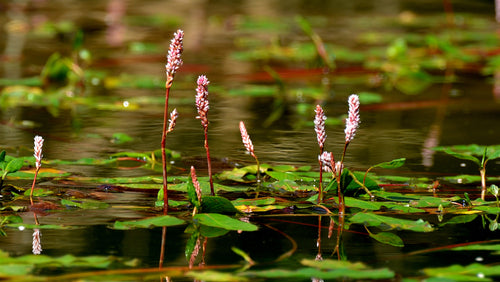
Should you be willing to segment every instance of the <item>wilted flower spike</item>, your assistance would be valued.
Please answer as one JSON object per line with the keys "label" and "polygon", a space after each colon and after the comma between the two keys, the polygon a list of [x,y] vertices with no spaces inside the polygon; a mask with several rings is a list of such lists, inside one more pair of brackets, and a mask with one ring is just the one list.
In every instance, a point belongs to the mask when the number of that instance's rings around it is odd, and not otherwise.
{"label": "wilted flower spike", "polygon": [[41,241],[41,237],[40,239],[41,234],[39,229],[34,229],[33,235],[32,248],[32,253],[36,255],[37,255],[41,254],[42,250]]}
{"label": "wilted flower spike", "polygon": [[247,131],[243,121],[240,121],[239,126],[242,139],[242,141],[247,151],[254,157],[255,157],[253,144]]}
{"label": "wilted flower spike", "polygon": [[177,117],[178,119],[178,113],[175,107],[174,109],[170,114],[169,125],[167,131],[167,133],[171,132],[175,128]]}
{"label": "wilted flower spike", "polygon": [[169,76],[172,80],[176,72],[183,63],[181,57],[183,50],[183,40],[184,32],[179,29],[175,34],[174,32],[174,37],[171,41],[167,57],[166,73],[168,78]]}
{"label": "wilted flower spike", "polygon": [[326,140],[327,134],[326,136],[325,125],[325,120],[327,119],[325,115],[323,110],[320,105],[317,105],[315,111],[316,115],[314,120],[315,130],[316,131],[318,144],[321,150],[324,148],[324,144]]}
{"label": "wilted flower spike", "polygon": [[36,168],[39,169],[40,169],[41,165],[42,154],[42,150],[44,139],[40,136],[36,135],[34,139],[34,156],[36,160]]}
{"label": "wilted flower spike", "polygon": [[349,108],[348,117],[346,120],[345,137],[346,143],[347,143],[351,142],[354,137],[356,133],[356,131],[359,126],[360,119],[359,112],[359,108],[360,104],[358,95],[354,94],[353,94],[349,96],[348,100]]}
{"label": "wilted flower spike", "polygon": [[208,120],[207,116],[209,108],[208,93],[208,86],[209,82],[205,75],[200,75],[198,78],[196,92],[197,92],[196,97],[196,105],[198,113],[198,115],[196,118],[201,120],[201,122],[204,127],[208,126]]}

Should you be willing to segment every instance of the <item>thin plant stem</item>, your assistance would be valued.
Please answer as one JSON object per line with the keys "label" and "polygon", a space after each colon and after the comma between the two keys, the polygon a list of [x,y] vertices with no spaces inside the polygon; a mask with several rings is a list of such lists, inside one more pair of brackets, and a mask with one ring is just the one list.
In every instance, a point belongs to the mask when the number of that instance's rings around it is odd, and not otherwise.
{"label": "thin plant stem", "polygon": [[481,188],[482,186],[481,193],[481,199],[484,200],[485,200],[486,190],[486,167],[484,166],[480,169],[481,183]]}
{"label": "thin plant stem", "polygon": [[33,193],[36,182],[37,177],[39,170],[39,169],[38,167],[35,171],[35,173],[31,189],[30,194],[30,202],[32,206],[34,204],[33,199]]}
{"label": "thin plant stem", "polygon": [[162,268],[163,266],[165,253],[165,249],[166,235],[167,230],[166,226],[163,226],[162,229],[162,233],[161,246],[159,262],[159,268]]}
{"label": "thin plant stem", "polygon": [[210,154],[208,142],[208,126],[205,126],[204,128],[204,132],[205,140],[204,145],[206,150],[207,160],[208,171],[210,187],[211,191],[211,195],[214,196],[215,194],[213,181],[212,174],[212,170]]}

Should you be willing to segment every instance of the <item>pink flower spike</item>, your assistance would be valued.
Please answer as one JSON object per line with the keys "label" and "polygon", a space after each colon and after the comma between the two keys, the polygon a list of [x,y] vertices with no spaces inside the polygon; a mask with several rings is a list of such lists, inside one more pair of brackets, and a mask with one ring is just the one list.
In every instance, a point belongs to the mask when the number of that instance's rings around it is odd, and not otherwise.
{"label": "pink flower spike", "polygon": [[323,110],[320,105],[317,105],[315,111],[316,115],[314,120],[315,130],[316,131],[318,144],[321,150],[324,148],[324,144],[326,140],[327,134],[326,136],[325,125],[325,121],[327,118],[325,115]]}
{"label": "pink flower spike", "polygon": [[40,136],[36,135],[34,139],[34,155],[36,162],[36,168],[37,170],[40,169],[41,165],[42,154],[42,150],[44,139]]}
{"label": "pink flower spike", "polygon": [[36,255],[40,255],[42,251],[41,238],[41,234],[39,229],[35,228],[33,233],[32,248],[32,253]]}
{"label": "pink flower spike", "polygon": [[358,95],[354,94],[353,94],[349,96],[348,100],[349,108],[348,117],[346,120],[345,137],[346,143],[347,143],[351,142],[355,135],[360,122],[359,109],[360,104]]}
{"label": "pink flower spike", "polygon": [[197,80],[196,97],[196,108],[197,106],[198,115],[196,118],[201,120],[201,122],[204,127],[208,126],[208,120],[207,116],[209,108],[208,93],[208,84],[210,83],[205,75],[200,75]]}
{"label": "pink flower spike", "polygon": [[243,121],[240,121],[239,126],[242,139],[242,141],[247,151],[255,158],[254,149],[253,144],[247,131]]}
{"label": "pink flower spike", "polygon": [[183,63],[181,57],[183,50],[183,40],[184,32],[179,29],[175,34],[174,32],[174,37],[171,41],[167,57],[166,72],[167,77],[173,78],[176,72]]}

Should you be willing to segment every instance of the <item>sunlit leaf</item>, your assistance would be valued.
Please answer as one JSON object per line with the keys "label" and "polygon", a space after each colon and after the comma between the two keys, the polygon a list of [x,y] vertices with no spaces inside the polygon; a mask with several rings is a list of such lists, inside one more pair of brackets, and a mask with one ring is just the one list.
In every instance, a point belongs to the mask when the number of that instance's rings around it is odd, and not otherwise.
{"label": "sunlit leaf", "polygon": [[387,162],[380,163],[373,166],[372,166],[373,168],[378,167],[386,169],[393,169],[398,168],[404,165],[406,160],[406,158],[398,158],[400,159],[395,159],[391,161]]}
{"label": "sunlit leaf", "polygon": [[348,219],[352,223],[363,224],[369,226],[378,227],[384,230],[409,230],[417,232],[429,232],[435,229],[427,222],[420,219],[415,221],[411,220],[403,219],[379,215],[372,213],[357,213],[352,216]]}
{"label": "sunlit leaf", "polygon": [[147,228],[167,226],[171,226],[182,225],[185,221],[181,219],[168,215],[163,215],[161,216],[152,217],[139,220],[125,221],[116,221],[113,226],[114,229],[119,229],[124,230],[136,228]]}
{"label": "sunlit leaf", "polygon": [[[50,195],[54,193],[54,191],[44,189],[40,188],[34,188],[33,191],[33,196],[36,197],[42,197]],[[32,189],[27,189],[24,193],[25,196],[30,196],[31,190]]]}
{"label": "sunlit leaf", "polygon": [[500,214],[500,207],[482,206],[476,206],[472,209],[485,212],[489,214]]}
{"label": "sunlit leaf", "polygon": [[255,231],[259,228],[256,225],[238,220],[225,215],[213,213],[201,213],[195,215],[193,219],[198,221],[201,224],[213,227],[221,228],[229,230]]}

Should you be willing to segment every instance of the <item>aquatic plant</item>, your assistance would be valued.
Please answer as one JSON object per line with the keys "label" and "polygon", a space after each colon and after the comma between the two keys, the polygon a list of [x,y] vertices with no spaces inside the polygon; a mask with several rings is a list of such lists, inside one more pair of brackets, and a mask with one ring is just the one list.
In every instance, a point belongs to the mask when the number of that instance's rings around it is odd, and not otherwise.
{"label": "aquatic plant", "polygon": [[[325,122],[327,118],[321,106],[317,104],[315,111],[316,115],[314,121],[315,131],[317,136],[317,140],[319,147],[319,151],[318,160],[320,165],[319,184],[319,190],[318,203],[321,203],[323,198],[322,195],[323,189],[322,189],[323,163],[328,158],[325,154],[325,160],[322,159],[324,151],[324,144],[326,140],[327,135],[326,134],[325,126]],[[333,153],[331,156],[333,160]]]}
{"label": "aquatic plant", "polygon": [[[460,159],[471,161],[475,163],[479,168],[480,175],[481,179],[481,199],[484,200],[485,198],[487,189],[486,184],[486,166],[488,161],[500,158],[500,145],[490,146],[485,146],[474,144],[469,145],[464,145],[446,146],[434,147],[433,149],[437,151],[441,151]],[[477,156],[481,156],[481,158],[475,157]]]}
{"label": "aquatic plant", "polygon": [[[176,72],[182,64],[181,55],[183,51],[183,42],[184,32],[179,29],[174,35],[174,37],[171,41],[167,57],[166,72],[166,80],[165,89],[166,87],[164,114],[162,136],[161,144],[162,156],[163,180],[163,213],[167,215],[168,209],[167,165],[167,163],[165,147],[167,134],[174,128],[177,115],[171,115],[171,119],[169,127],[167,129],[168,111],[168,106],[170,91]],[[173,113],[177,113],[174,109]]]}
{"label": "aquatic plant", "polygon": [[202,125],[204,129],[204,146],[206,151],[207,159],[208,172],[211,192],[211,196],[215,195],[213,184],[211,162],[210,153],[209,149],[208,140],[208,112],[209,108],[208,91],[208,84],[210,83],[205,75],[200,75],[197,80],[197,84],[195,101],[198,113],[197,119],[200,119]]}
{"label": "aquatic plant", "polygon": [[30,200],[32,206],[33,204],[33,192],[37,177],[39,171],[41,167],[42,151],[44,140],[42,137],[37,135],[34,139],[34,155],[36,163],[36,168],[34,177],[30,193]]}
{"label": "aquatic plant", "polygon": [[240,121],[239,126],[240,131],[242,139],[242,143],[243,143],[248,153],[255,159],[257,166],[257,182],[259,185],[261,181],[260,176],[260,164],[258,159],[254,151],[254,147],[243,121]]}

